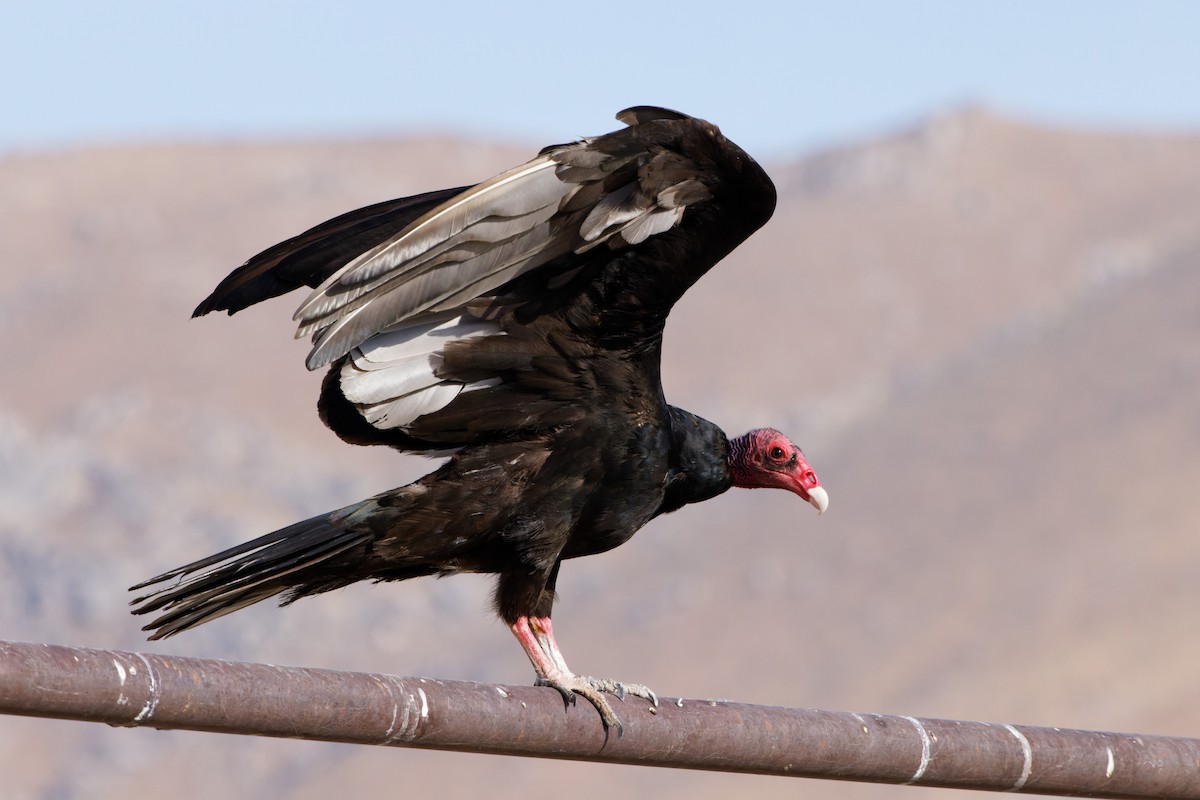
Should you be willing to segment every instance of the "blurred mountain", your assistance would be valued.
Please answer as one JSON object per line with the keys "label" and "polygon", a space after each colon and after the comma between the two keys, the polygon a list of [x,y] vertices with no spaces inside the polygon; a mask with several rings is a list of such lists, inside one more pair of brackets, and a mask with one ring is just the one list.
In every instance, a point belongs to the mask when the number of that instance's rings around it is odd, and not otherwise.
{"label": "blurred mountain", "polygon": [[[1193,618],[1200,603],[1200,402],[1200,137],[1046,129],[977,108],[956,108],[891,136],[769,168],[782,193],[776,219],[684,297],[668,325],[664,374],[670,400],[735,431],[773,423],[801,441],[832,495],[831,512],[818,519],[791,495],[736,492],[658,520],[622,549],[564,567],[556,627],[576,669],[648,683],[662,693],[763,703],[1195,736],[1200,732],[1199,643]],[[235,316],[188,321],[191,308],[245,257],[332,215],[382,199],[480,180],[528,157],[538,149],[432,137],[397,141],[178,145],[13,156],[0,161],[0,331],[7,343],[0,397],[0,638],[500,682],[529,682],[527,660],[488,609],[489,580],[478,576],[351,588],[288,608],[251,608],[164,643],[144,644],[123,587],[182,562],[410,480],[431,467],[427,460],[341,444],[315,417],[318,376],[303,370],[304,344],[291,341],[291,296]],[[305,799],[389,790],[515,797],[550,791],[568,796],[791,797],[799,789],[827,798],[961,797],[949,791],[812,782],[261,740],[0,717],[0,766],[7,798],[232,797]]]}

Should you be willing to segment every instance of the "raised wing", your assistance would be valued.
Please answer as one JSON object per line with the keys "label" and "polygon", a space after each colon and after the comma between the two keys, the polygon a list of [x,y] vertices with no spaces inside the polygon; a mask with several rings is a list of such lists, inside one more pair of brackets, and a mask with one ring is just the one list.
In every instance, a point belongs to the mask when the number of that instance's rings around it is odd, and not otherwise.
{"label": "raised wing", "polygon": [[465,191],[421,215],[396,236],[361,253],[318,286],[297,312],[298,336],[314,335],[314,347],[306,362],[311,370],[336,360],[373,335],[407,321],[458,308],[545,264],[601,246],[618,248],[635,245],[678,224],[686,208],[711,197],[702,173],[677,152],[657,143],[665,132],[650,140],[637,135],[645,126],[707,125],[678,115],[640,120],[629,111],[622,114],[636,127],[602,137],[547,149],[535,159]]}
{"label": "raised wing", "polygon": [[759,166],[710,124],[666,109],[635,107],[617,115],[628,127],[600,137],[544,149],[535,159],[475,186],[384,203],[339,217],[260,254],[229,276],[197,310],[239,309],[300,284],[316,287],[296,312],[300,335],[314,337],[307,363],[310,370],[344,358],[323,391],[323,416],[340,435],[357,442],[383,441],[406,448],[453,446],[513,430],[538,414],[541,421],[575,413],[568,405],[589,392],[562,350],[562,333],[515,323],[515,312],[528,323],[532,308],[566,308],[590,291],[594,327],[574,330],[578,347],[595,352],[650,340],[660,332],[669,308],[688,286],[771,216],[775,190]]}

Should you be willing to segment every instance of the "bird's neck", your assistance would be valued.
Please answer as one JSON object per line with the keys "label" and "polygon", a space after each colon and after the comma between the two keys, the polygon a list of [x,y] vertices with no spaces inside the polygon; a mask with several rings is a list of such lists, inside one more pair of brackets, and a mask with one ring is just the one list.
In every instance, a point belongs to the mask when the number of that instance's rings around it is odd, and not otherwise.
{"label": "bird's neck", "polygon": [[670,467],[663,503],[658,513],[673,511],[685,505],[709,499],[726,491],[732,485],[728,467],[728,439],[720,428],[712,423],[691,413],[673,406],[668,406],[670,422],[671,444]]}

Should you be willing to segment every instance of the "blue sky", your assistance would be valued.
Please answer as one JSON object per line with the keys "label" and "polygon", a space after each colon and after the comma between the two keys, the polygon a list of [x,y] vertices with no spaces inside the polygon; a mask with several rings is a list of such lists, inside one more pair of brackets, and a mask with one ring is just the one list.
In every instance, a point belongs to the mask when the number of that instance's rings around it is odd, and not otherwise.
{"label": "blue sky", "polygon": [[239,0],[192,2],[24,0],[0,11],[0,154],[103,143],[176,139],[354,136],[444,130],[543,144],[610,130],[617,109],[650,102],[707,117],[755,154],[768,157],[796,154],[896,127],[954,103],[980,102],[1033,119],[1068,125],[1200,130],[1200,3],[1037,0],[905,0],[866,2],[760,2],[756,0],[534,3],[517,0],[482,2],[290,2]]}

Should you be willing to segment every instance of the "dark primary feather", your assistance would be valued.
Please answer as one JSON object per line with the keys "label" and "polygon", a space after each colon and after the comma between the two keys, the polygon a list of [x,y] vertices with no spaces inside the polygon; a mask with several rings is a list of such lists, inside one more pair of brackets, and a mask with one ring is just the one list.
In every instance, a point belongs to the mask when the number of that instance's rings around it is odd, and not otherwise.
{"label": "dark primary feather", "polygon": [[462,187],[429,192],[416,196],[386,201],[340,215],[259,253],[224,279],[217,287],[193,312],[194,318],[215,311],[227,311],[231,315],[263,300],[284,294],[302,286],[316,287],[325,277],[342,266],[349,258],[391,237],[420,215],[462,191]]}
{"label": "dark primary feather", "polygon": [[400,580],[421,575],[478,572],[497,573],[496,608],[521,641],[542,678],[566,691],[588,691],[560,675],[561,657],[549,632],[535,646],[530,624],[548,624],[560,562],[618,546],[654,516],[715,496],[731,486],[731,444],[716,425],[666,403],[660,381],[661,338],[668,312],[689,286],[769,218],[775,206],[775,188],[758,164],[707,122],[663,109],[636,106],[617,117],[629,127],[599,137],[546,148],[533,160],[480,184],[379,203],[335,218],[264,251],[230,274],[195,311],[235,311],[303,285],[315,288],[296,313],[300,333],[314,337],[308,367],[331,365],[321,391],[320,416],[347,442],[451,454],[445,465],[413,484],[308,520],[153,578],[135,589],[175,582],[137,599],[135,613],[161,613],[145,628],[165,637],[273,595],[285,602],[361,580]]}

